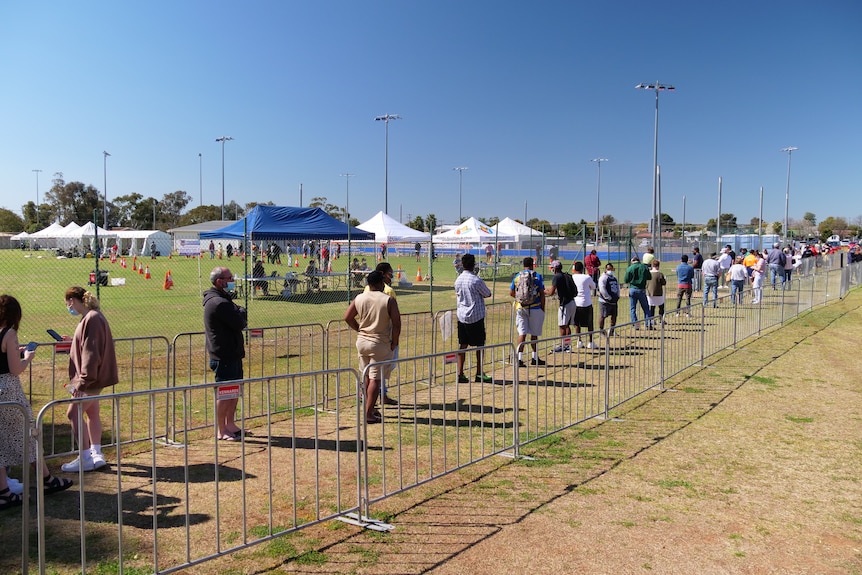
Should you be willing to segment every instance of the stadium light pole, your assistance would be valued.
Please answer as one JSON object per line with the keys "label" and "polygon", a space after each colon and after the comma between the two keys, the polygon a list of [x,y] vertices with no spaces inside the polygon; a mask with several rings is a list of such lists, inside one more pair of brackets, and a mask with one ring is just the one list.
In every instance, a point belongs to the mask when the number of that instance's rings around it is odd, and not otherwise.
{"label": "stadium light pole", "polygon": [[642,83],[635,86],[636,89],[654,90],[655,94],[655,117],[654,140],[653,192],[651,221],[650,225],[653,248],[661,252],[660,248],[657,244],[656,239],[656,229],[659,228],[659,239],[660,237],[660,218],[661,202],[658,187],[658,136],[659,114],[659,93],[665,90],[674,91],[675,87],[671,85],[666,85],[656,82],[653,84],[646,84]]}
{"label": "stadium light pole", "polygon": [[385,174],[384,197],[384,213],[388,214],[388,126],[390,121],[401,119],[400,114],[385,114],[380,116],[375,117],[375,121],[383,121],[385,125]]}
{"label": "stadium light pole", "polygon": [[789,200],[790,182],[791,164],[792,152],[798,150],[798,147],[794,147],[790,146],[782,149],[779,151],[788,153],[787,177],[785,201],[784,226],[784,235],[785,243],[786,245],[789,235],[789,221],[788,217],[789,211]]}
{"label": "stadium light pole", "polygon": [[111,154],[106,151],[103,151],[103,187],[104,191],[103,216],[103,227],[107,230],[107,194],[106,171],[106,165],[107,159]]}
{"label": "stadium light pole", "polygon": [[596,238],[596,246],[598,246],[600,238],[599,224],[600,216],[600,197],[601,175],[601,163],[609,160],[606,158],[595,158],[590,161],[592,162],[596,162],[598,175],[597,178],[597,189],[596,212],[596,222],[595,226]]}
{"label": "stadium light pole", "polygon": [[199,205],[202,206],[202,153],[198,153],[199,159]]}
{"label": "stadium light pole", "polygon": [[39,208],[38,210],[39,202],[39,174],[43,171],[40,169],[34,169],[31,171],[36,173],[36,220],[37,228],[39,225]]}
{"label": "stadium light pole", "polygon": [[462,179],[463,171],[468,170],[468,167],[453,167],[453,171],[459,171],[459,219],[458,223],[460,224],[463,220],[462,213]]}
{"label": "stadium light pole", "polygon": [[226,141],[231,141],[234,139],[229,136],[223,136],[219,138],[216,138],[215,142],[220,142],[222,145],[222,193],[221,216],[223,222],[225,218],[225,145]]}

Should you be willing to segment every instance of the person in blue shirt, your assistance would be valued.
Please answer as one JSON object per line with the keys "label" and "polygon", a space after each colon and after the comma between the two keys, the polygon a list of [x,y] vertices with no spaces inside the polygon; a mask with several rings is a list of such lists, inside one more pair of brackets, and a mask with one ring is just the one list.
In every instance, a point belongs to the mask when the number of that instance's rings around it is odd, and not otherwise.
{"label": "person in blue shirt", "polygon": [[686,307],[691,307],[691,298],[693,289],[694,269],[688,262],[688,255],[684,254],[681,257],[681,263],[677,266],[676,271],[678,280],[677,305],[679,311],[684,295],[687,299]]}

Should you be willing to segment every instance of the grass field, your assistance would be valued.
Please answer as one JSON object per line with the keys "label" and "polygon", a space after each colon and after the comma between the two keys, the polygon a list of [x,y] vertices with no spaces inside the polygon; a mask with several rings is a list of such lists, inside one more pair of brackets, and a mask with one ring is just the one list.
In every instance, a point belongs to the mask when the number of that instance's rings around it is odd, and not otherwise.
{"label": "grass field", "polygon": [[[150,279],[132,269],[133,261],[127,257],[127,269],[107,260],[100,261],[100,269],[109,271],[109,278],[124,278],[125,286],[99,287],[98,294],[115,337],[160,336],[171,338],[178,333],[202,331],[201,292],[209,287],[208,278],[212,267],[219,264],[229,266],[234,273],[242,275],[245,263],[238,258],[212,261],[207,255],[202,259],[179,257],[139,258],[138,263],[149,267]],[[87,286],[89,274],[95,267],[94,259],[57,259],[51,251],[28,252],[17,250],[2,250],[0,254],[0,292],[14,295],[21,303],[24,315],[19,340],[49,342],[45,330],[50,328],[69,335],[77,322],[65,309],[63,294],[68,287],[75,285]],[[277,297],[240,299],[240,303],[249,309],[249,327],[263,327],[319,323],[325,326],[329,320],[341,320],[349,299],[356,291],[324,289],[318,293],[298,295],[287,300]],[[413,287],[396,289],[401,313],[436,311],[455,308],[455,300],[453,288],[455,273],[451,257],[440,256],[429,271],[426,259],[419,263],[411,256],[397,256],[387,259],[394,269],[401,267],[404,278],[413,283]],[[488,302],[509,301],[508,289],[511,275],[507,274],[489,283],[495,296]],[[300,259],[300,267],[287,267],[285,258],[282,265],[266,264],[266,271],[282,275],[289,271],[302,272],[307,261]],[[333,263],[333,272],[345,272],[349,259],[344,255]],[[174,286],[169,290],[163,290],[165,276],[170,271]],[[418,267],[424,277],[432,275],[433,281],[415,282]],[[665,269],[668,274],[673,266],[669,265]],[[376,263],[370,258],[369,267]]]}

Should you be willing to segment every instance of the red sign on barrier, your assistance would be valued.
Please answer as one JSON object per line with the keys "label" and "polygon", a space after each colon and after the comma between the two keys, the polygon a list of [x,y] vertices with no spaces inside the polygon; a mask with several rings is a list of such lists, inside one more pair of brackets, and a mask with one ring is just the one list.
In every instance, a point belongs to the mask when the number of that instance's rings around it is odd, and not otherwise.
{"label": "red sign on barrier", "polygon": [[455,353],[449,353],[444,356],[444,364],[447,364],[456,363],[457,359],[457,354]]}
{"label": "red sign on barrier", "polygon": [[250,329],[250,337],[256,338],[260,338],[263,337],[263,329]]}
{"label": "red sign on barrier", "polygon": [[240,385],[227,385],[225,386],[221,386],[217,388],[217,399],[220,400],[234,399],[240,397]]}

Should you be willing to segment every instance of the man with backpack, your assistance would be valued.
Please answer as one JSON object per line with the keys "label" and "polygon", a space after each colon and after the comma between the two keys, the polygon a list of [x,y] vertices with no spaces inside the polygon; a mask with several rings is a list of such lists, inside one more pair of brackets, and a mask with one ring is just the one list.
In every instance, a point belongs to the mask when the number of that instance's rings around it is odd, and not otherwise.
{"label": "man with backpack", "polygon": [[598,296],[600,307],[599,329],[604,330],[605,319],[610,317],[610,324],[608,333],[609,337],[613,335],[618,313],[618,303],[620,296],[620,290],[619,283],[614,274],[614,266],[609,263],[605,267],[605,273],[600,276],[598,284]]}
{"label": "man with backpack", "polygon": [[[519,350],[518,355],[518,367],[527,367],[523,360],[520,344],[526,341],[526,336],[530,335],[533,341],[537,340],[542,333],[545,311],[545,289],[541,275],[535,273],[533,257],[525,257],[523,261],[524,268],[519,275],[514,277],[510,287],[510,295],[516,300],[516,326],[518,333]],[[537,343],[532,343],[532,354],[531,365],[545,365],[545,361],[538,358]]]}
{"label": "man with backpack", "polygon": [[[558,318],[558,322],[561,338],[571,334],[571,324],[573,324],[576,307],[574,299],[577,294],[577,288],[572,278],[569,274],[562,271],[562,262],[556,260],[552,268],[554,272],[554,276],[552,280],[552,286],[545,290],[545,295],[550,296],[557,295],[559,300]],[[570,345],[562,342],[551,351],[554,353],[559,353],[565,351],[571,351]]]}

